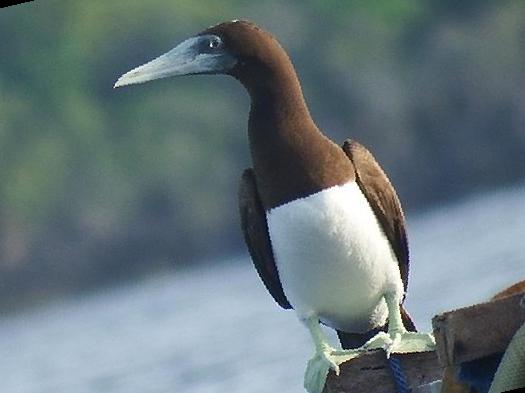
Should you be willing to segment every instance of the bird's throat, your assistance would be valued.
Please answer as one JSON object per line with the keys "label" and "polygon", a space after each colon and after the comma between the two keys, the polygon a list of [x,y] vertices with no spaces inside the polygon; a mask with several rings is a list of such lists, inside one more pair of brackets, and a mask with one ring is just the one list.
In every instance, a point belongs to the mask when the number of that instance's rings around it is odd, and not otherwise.
{"label": "bird's throat", "polygon": [[321,133],[311,117],[302,94],[301,88],[296,76],[285,73],[271,83],[250,91],[251,105],[248,130],[251,154],[259,192],[264,206],[268,210],[297,198],[309,195],[327,187],[344,183],[353,177],[353,166],[341,149]]}

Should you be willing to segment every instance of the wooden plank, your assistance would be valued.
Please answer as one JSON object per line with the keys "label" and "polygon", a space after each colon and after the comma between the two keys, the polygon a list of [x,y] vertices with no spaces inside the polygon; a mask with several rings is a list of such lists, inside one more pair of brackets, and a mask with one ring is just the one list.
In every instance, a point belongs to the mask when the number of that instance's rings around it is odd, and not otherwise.
{"label": "wooden plank", "polygon": [[[384,351],[375,351],[363,355],[341,365],[341,372],[339,377],[332,372],[328,375],[327,381],[323,393],[382,393],[395,391],[394,381]],[[409,384],[415,391],[418,386],[432,382],[436,380],[441,379],[442,369],[438,361],[436,352],[425,352],[423,353],[399,354],[393,355],[401,360],[402,367],[408,379]]]}
{"label": "wooden plank", "polygon": [[459,371],[459,367],[453,367],[451,366],[444,369],[442,383],[441,393],[470,393],[471,391],[468,385],[458,380],[457,377]]}
{"label": "wooden plank", "polygon": [[519,305],[524,295],[517,295],[448,312],[435,316],[432,321],[439,359],[443,367],[458,365],[464,362],[484,357],[505,350],[516,331],[525,323],[525,309]]}
{"label": "wooden plank", "polygon": [[[469,388],[454,380],[459,363],[484,357],[505,350],[516,331],[525,321],[525,308],[519,306],[524,294],[513,295],[525,289],[525,280],[497,295],[497,299],[484,303],[441,314],[433,318],[434,333],[437,343],[437,352],[432,352],[395,355],[401,359],[404,370],[408,377],[410,386],[414,392],[433,391],[427,384],[443,378],[442,392],[453,393],[468,393]],[[330,371],[323,393],[382,393],[395,391],[393,377],[383,351],[375,351],[361,356],[341,365],[341,373],[339,377]]]}

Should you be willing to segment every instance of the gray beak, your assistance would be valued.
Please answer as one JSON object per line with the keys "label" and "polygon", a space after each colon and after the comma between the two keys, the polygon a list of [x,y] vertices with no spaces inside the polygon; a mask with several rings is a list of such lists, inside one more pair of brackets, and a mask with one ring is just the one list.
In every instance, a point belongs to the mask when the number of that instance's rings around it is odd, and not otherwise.
{"label": "gray beak", "polygon": [[153,80],[167,77],[194,74],[210,74],[225,73],[235,66],[237,60],[223,49],[222,41],[218,36],[212,35],[203,35],[189,38],[178,45],[173,49],[157,58],[126,73],[119,78],[115,83],[114,88],[134,84],[142,83]]}

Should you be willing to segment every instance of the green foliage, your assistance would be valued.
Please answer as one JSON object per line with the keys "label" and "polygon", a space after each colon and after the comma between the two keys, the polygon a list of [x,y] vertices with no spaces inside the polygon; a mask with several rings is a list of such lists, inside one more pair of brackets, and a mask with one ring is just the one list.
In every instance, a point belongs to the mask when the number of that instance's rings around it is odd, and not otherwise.
{"label": "green foliage", "polygon": [[381,0],[373,2],[330,0],[248,2],[244,1],[99,1],[90,2],[49,0],[5,8],[0,11],[0,204],[0,273],[4,279],[0,289],[0,297],[18,296],[17,289],[42,294],[58,292],[67,280],[69,290],[178,263],[240,249],[241,238],[237,228],[236,191],[239,174],[249,163],[245,131],[249,99],[238,85],[226,77],[187,77],[116,90],[111,88],[118,75],[166,51],[182,39],[222,20],[247,17],[273,32],[292,55],[314,116],[325,131],[339,142],[351,135],[369,146],[391,174],[409,208],[525,175],[524,166],[518,164],[525,153],[523,90],[525,51],[522,40],[525,12],[522,2]]}

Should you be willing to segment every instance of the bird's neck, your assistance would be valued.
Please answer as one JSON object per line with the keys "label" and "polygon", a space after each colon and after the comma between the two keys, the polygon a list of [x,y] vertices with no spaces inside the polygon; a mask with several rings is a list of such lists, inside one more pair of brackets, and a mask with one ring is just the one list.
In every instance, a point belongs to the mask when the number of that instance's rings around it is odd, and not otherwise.
{"label": "bird's neck", "polygon": [[[260,196],[266,209],[270,209],[298,198],[309,195],[327,187],[344,183],[349,175],[351,165],[341,149],[322,134],[312,119],[302,94],[301,87],[292,66],[279,72],[267,73],[267,78],[258,85],[247,86],[251,99],[251,105],[248,130],[251,154]],[[340,174],[334,173],[341,164],[346,167]]]}
{"label": "bird's neck", "polygon": [[311,138],[320,139],[324,138],[312,119],[303,96],[300,84],[295,74],[279,73],[265,80],[258,86],[250,87],[249,91],[251,99],[251,104],[249,122],[249,136],[252,147],[257,147],[267,141],[276,146],[290,145],[297,147],[297,138]]}

